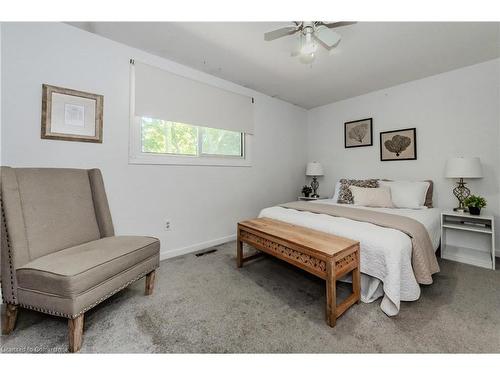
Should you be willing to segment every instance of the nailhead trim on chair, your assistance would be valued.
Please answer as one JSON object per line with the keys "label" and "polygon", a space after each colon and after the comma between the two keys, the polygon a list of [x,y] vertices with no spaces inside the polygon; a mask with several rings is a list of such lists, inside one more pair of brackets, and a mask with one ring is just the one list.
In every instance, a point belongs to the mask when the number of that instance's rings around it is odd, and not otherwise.
{"label": "nailhead trim on chair", "polygon": [[48,310],[40,307],[29,305],[22,304],[18,304],[18,306],[29,309],[56,316],[64,317],[69,319],[73,319],[79,316],[97,305],[128,286],[136,281],[137,281],[149,273],[155,270],[158,267],[154,267],[154,268],[148,271],[142,273],[135,278],[116,289],[104,296],[94,303],[86,307],[76,314],[72,315],[63,313],[53,310]]}
{"label": "nailhead trim on chair", "polygon": [[2,292],[2,299],[4,303],[16,302],[16,298],[14,286],[14,278],[13,280],[14,275],[13,268],[12,255],[9,235],[8,232],[6,222],[5,212],[3,204],[3,200],[0,196],[1,215],[2,214],[4,228],[5,230],[5,234],[6,238],[7,248],[9,267],[10,273],[9,271],[11,281],[11,285],[12,301],[8,301]]}

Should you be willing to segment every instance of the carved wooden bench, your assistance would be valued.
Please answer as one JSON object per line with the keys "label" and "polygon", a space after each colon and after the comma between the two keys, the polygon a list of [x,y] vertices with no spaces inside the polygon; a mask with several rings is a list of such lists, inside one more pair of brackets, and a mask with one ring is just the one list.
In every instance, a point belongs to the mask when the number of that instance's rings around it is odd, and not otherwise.
{"label": "carved wooden bench", "polygon": [[[355,303],[360,303],[360,293],[359,242],[306,228],[267,218],[258,218],[238,223],[237,256],[237,266],[241,268],[243,264],[263,254],[259,253],[245,257],[243,255],[243,242],[248,244],[263,252],[285,261],[319,277],[326,281],[326,319],[329,326],[335,326],[337,318]],[[336,300],[336,280],[350,272],[352,272],[352,294],[337,306]]]}

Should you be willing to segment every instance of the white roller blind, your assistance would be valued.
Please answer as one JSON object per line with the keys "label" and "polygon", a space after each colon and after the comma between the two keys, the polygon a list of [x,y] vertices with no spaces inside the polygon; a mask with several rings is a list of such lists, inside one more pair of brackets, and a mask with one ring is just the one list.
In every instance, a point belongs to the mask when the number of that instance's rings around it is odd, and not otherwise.
{"label": "white roller blind", "polygon": [[211,128],[216,128],[253,134],[254,122],[252,98],[212,86],[171,73],[165,70],[135,61],[132,67],[135,78],[135,89],[134,112],[136,116],[147,117]]}

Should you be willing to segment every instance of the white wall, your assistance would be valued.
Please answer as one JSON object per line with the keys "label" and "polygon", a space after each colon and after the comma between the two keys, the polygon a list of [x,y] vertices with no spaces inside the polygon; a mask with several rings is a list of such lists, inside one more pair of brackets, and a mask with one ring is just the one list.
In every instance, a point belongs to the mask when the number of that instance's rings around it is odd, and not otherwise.
{"label": "white wall", "polygon": [[[295,199],[303,182],[306,154],[304,143],[306,135],[306,111],[290,104],[126,46],[64,24],[46,23],[40,24],[25,23],[21,24],[4,24],[2,32],[2,140],[1,161],[2,165],[19,166],[102,168],[116,232],[120,234],[145,234],[159,237],[162,243],[162,252],[171,255],[208,246],[228,239],[235,234],[236,221],[256,216],[261,208]],[[253,167],[229,167],[128,165],[129,129],[129,58],[134,58],[224,88],[255,97],[255,133],[253,147]],[[51,84],[104,95],[104,143],[98,144],[45,140],[40,139],[41,83]],[[166,232],[163,228],[166,219],[172,220],[172,231]]]}
{"label": "white wall", "polygon": [[[326,169],[326,175],[320,182],[321,194],[331,194],[336,180],[343,177],[366,178],[372,177],[402,179],[432,179],[435,183],[434,203],[440,207],[453,207],[458,204],[452,192],[454,181],[443,178],[446,158],[454,156],[480,156],[484,170],[484,178],[480,180],[469,180],[469,186],[473,193],[485,196],[489,203],[487,208],[496,215],[498,233],[500,218],[500,119],[499,112],[500,58],[491,61],[448,72],[309,110],[308,116],[308,159],[322,162]],[[418,159],[414,161],[380,161],[379,150],[379,132],[410,127],[417,127],[417,149]],[[344,122],[373,116],[374,136],[374,146],[344,149]]]}
{"label": "white wall", "polygon": [[[495,60],[401,85],[307,111],[234,84],[63,24],[3,23],[1,35],[1,164],[16,166],[77,167],[87,168],[96,167],[102,168],[117,233],[154,235],[161,239],[163,252],[172,255],[226,240],[235,233],[235,223],[242,218],[255,216],[260,208],[294,199],[303,182],[304,165],[307,160],[320,160],[326,168],[326,176],[320,180],[320,193],[332,194],[334,181],[342,177],[429,178],[435,180],[435,203],[441,207],[455,207],[455,199],[451,192],[453,181],[442,178],[446,157],[455,155],[480,156],[484,164],[485,179],[469,182],[473,192],[485,195],[489,202],[489,209],[497,214],[497,234],[500,209],[500,135],[499,102],[500,60]],[[133,58],[256,98],[256,128],[252,167],[217,167],[128,165],[129,60]],[[97,144],[44,140],[40,140],[41,83],[50,84],[104,94],[104,144]],[[418,141],[418,161],[380,162],[379,157],[379,131],[416,126]],[[366,117],[374,117],[374,147],[343,149],[343,122]],[[172,221],[172,232],[163,231],[163,224],[168,219]],[[307,149],[303,146],[307,136]]]}

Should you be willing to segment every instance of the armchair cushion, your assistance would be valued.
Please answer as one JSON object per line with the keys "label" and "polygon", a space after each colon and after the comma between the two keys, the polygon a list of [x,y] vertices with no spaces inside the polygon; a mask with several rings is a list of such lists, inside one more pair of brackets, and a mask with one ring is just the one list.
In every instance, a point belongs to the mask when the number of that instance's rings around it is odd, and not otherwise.
{"label": "armchair cushion", "polygon": [[107,237],[51,253],[36,259],[17,269],[18,288],[33,292],[44,293],[65,298],[73,298],[94,288],[121,273],[152,257],[158,257],[160,243],[156,238],[139,236],[117,236],[115,237]]}
{"label": "armchair cushion", "polygon": [[[17,196],[20,200],[25,233],[28,245],[29,255],[32,260],[56,251],[97,239],[101,237],[96,217],[88,171],[81,169],[71,169],[17,168],[14,173],[17,184]],[[13,214],[7,208],[7,215]]]}

